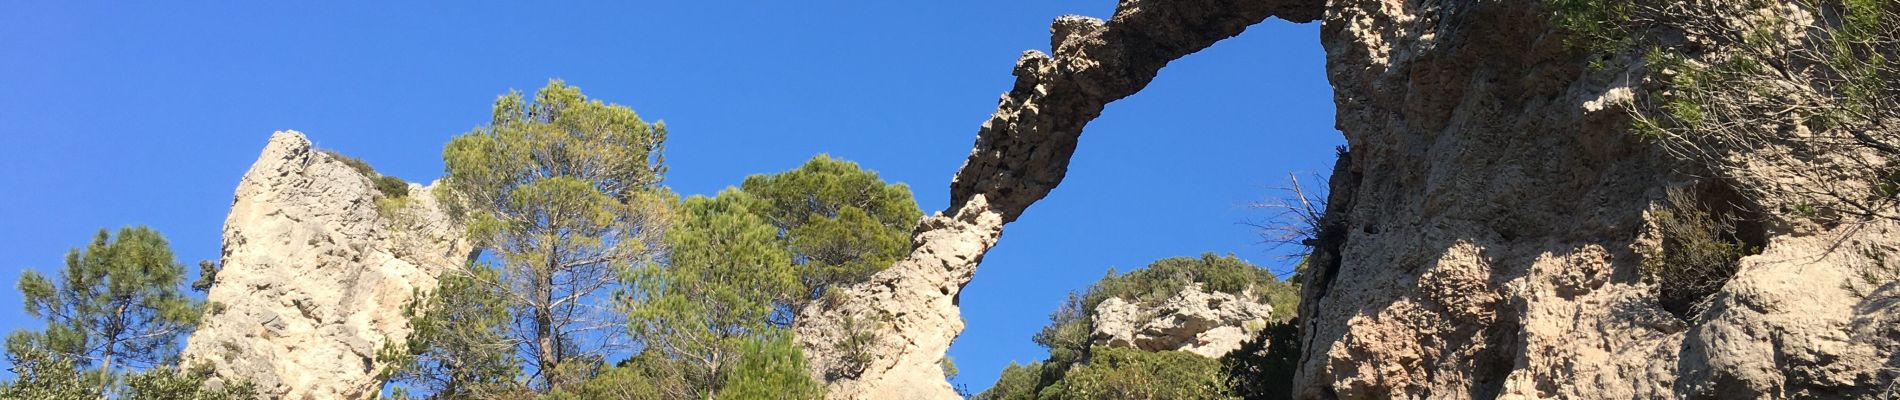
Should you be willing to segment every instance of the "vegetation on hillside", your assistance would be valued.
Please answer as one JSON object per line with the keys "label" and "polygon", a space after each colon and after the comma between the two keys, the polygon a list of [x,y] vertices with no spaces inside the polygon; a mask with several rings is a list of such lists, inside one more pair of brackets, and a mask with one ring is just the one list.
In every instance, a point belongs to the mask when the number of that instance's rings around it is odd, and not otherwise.
{"label": "vegetation on hillside", "polygon": [[1740,258],[1761,250],[1749,246],[1738,236],[1737,219],[1732,213],[1710,207],[1686,190],[1676,189],[1668,192],[1665,204],[1650,211],[1661,241],[1659,246],[1643,250],[1640,270],[1645,280],[1657,286],[1660,304],[1667,310],[1681,317],[1692,316],[1698,303],[1718,291],[1735,272]]}
{"label": "vegetation on hillside", "polygon": [[445,151],[449,174],[444,205],[470,220],[470,236],[484,248],[481,261],[447,277],[410,312],[416,332],[407,343],[385,349],[385,357],[399,361],[387,372],[397,397],[450,398],[740,398],[769,391],[777,398],[814,398],[822,395],[788,329],[800,308],[835,286],[857,283],[909,251],[909,231],[921,214],[906,186],[889,184],[854,163],[820,155],[795,170],[753,177],[714,196],[679,199],[662,186],[664,123],[647,124],[625,107],[590,100],[556,80],[528,102],[517,92],[499,98],[491,125],[454,139]]}
{"label": "vegetation on hillside", "polygon": [[409,196],[409,186],[407,182],[397,177],[383,175],[375,170],[364,160],[329,150],[322,150],[324,154],[347,165],[360,174],[371,179],[372,183],[379,193],[383,195],[384,199],[401,199]]}
{"label": "vegetation on hillside", "polygon": [[[820,154],[794,170],[753,176],[715,195],[680,198],[663,185],[665,125],[645,122],[629,108],[588,98],[558,79],[529,97],[514,91],[496,99],[490,123],[453,139],[443,151],[447,175],[436,194],[444,209],[467,223],[466,236],[480,249],[476,258],[447,272],[403,309],[412,334],[378,349],[387,399],[525,399],[823,398],[824,386],[810,377],[802,349],[788,330],[802,309],[838,287],[857,284],[909,253],[912,227],[922,216],[908,187],[890,183],[852,162]],[[102,232],[88,248],[74,252],[58,280],[28,272],[20,282],[29,310],[49,323],[44,331],[16,332],[6,343],[16,379],[0,385],[3,398],[69,398],[252,399],[261,395],[245,382],[214,381],[206,367],[176,365],[177,345],[209,307],[181,293],[185,273],[157,232],[129,227],[114,237]],[[1050,349],[1049,360],[1010,367],[996,386],[978,398],[1252,398],[1247,390],[1279,377],[1259,338],[1247,355],[1215,360],[1188,353],[1089,348],[1089,310],[1111,297],[1152,305],[1193,286],[1272,303],[1278,325],[1289,319],[1298,300],[1296,286],[1234,256],[1205,255],[1164,259],[1123,275],[1115,272],[1069,299],[1034,340]],[[407,182],[378,174],[360,159],[327,153],[378,183],[378,201],[407,201]],[[209,290],[218,265],[205,262],[192,289]],[[868,339],[842,342],[846,355],[869,357]],[[839,329],[864,332],[877,322],[863,321]],[[958,372],[947,357],[939,362],[947,378]]]}
{"label": "vegetation on hillside", "polygon": [[[1067,301],[1050,316],[1051,322],[1032,338],[1049,351],[1048,359],[1026,365],[1011,364],[990,389],[974,397],[980,399],[1065,399],[1076,398],[1137,399],[1157,398],[1216,399],[1238,397],[1236,387],[1253,388],[1273,385],[1261,381],[1291,380],[1291,370],[1261,367],[1264,352],[1235,361],[1216,360],[1184,352],[1156,352],[1091,347],[1092,314],[1097,305],[1113,297],[1140,304],[1156,304],[1196,284],[1210,291],[1250,295],[1255,300],[1274,304],[1274,326],[1292,327],[1289,323],[1298,301],[1298,286],[1275,278],[1272,272],[1229,255],[1204,254],[1197,258],[1177,257],[1158,260],[1141,269],[1118,275],[1112,268],[1106,276],[1080,293],[1071,293]],[[1265,339],[1255,339],[1252,351],[1259,353]],[[1279,375],[1251,374],[1255,370],[1283,373]],[[1246,365],[1241,367],[1224,367],[1224,363]],[[1228,371],[1248,373],[1229,376]],[[1289,352],[1298,347],[1281,347]]]}

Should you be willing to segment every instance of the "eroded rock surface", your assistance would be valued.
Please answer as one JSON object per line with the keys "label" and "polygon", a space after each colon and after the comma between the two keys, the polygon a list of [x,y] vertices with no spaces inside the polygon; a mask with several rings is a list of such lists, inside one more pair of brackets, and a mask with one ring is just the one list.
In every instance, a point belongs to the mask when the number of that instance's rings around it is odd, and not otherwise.
{"label": "eroded rock surface", "polygon": [[1250,296],[1202,290],[1197,284],[1157,304],[1146,306],[1118,298],[1109,298],[1099,303],[1093,311],[1091,340],[1097,346],[1137,348],[1146,351],[1185,351],[1211,358],[1218,358],[1239,348],[1242,342],[1251,339],[1265,326],[1272,316],[1272,307],[1266,303],[1253,301]]}
{"label": "eroded rock surface", "polygon": [[[1737,273],[1706,304],[1706,312],[1684,316],[1666,310],[1639,271],[1644,251],[1657,247],[1654,208],[1672,187],[1712,193],[1725,183],[1698,177],[1693,168],[1629,131],[1628,110],[1614,105],[1628,100],[1646,74],[1641,54],[1592,55],[1570,49],[1540,2],[1341,0],[1330,2],[1321,32],[1341,128],[1351,149],[1333,174],[1331,197],[1300,308],[1304,353],[1295,383],[1299,399],[1465,398],[1858,398],[1871,396],[1891,379],[1895,330],[1891,280],[1866,283],[1853,279],[1893,256],[1897,237],[1890,222],[1815,224],[1783,212],[1779,205],[1737,196],[1704,196],[1711,204],[1737,208],[1758,226],[1742,226],[1737,234],[1762,252],[1742,258]],[[1765,172],[1782,180],[1766,186],[1797,187],[1818,183]]]}
{"label": "eroded rock surface", "polygon": [[412,184],[407,204],[378,211],[379,194],[367,176],[311,146],[311,142],[298,132],[277,132],[241,182],[224,228],[222,268],[207,298],[213,305],[203,324],[189,339],[183,362],[214,366],[218,380],[248,380],[273,399],[362,399],[371,397],[382,385],[375,373],[383,366],[374,359],[378,349],[391,340],[402,340],[409,334],[403,309],[417,290],[434,288],[437,272],[462,264],[471,250],[459,234],[463,231],[438,209],[430,189]]}
{"label": "eroded rock surface", "polygon": [[[937,365],[963,326],[956,304],[959,291],[968,283],[984,253],[994,245],[1004,226],[1060,183],[1084,126],[1100,114],[1106,104],[1141,90],[1169,62],[1228,38],[1272,15],[1298,23],[1318,19],[1323,2],[1316,0],[1123,0],[1110,20],[1073,16],[1059,18],[1051,25],[1053,55],[1029,50],[1016,62],[1014,87],[1003,96],[996,112],[980,127],[973,151],[951,185],[951,207],[919,223],[911,255],[863,283],[835,291],[834,298],[806,308],[794,328],[817,378],[827,383],[830,397],[845,399],[929,399],[958,398]],[[872,340],[857,353],[844,350],[850,338],[861,333]],[[862,327],[853,333],[846,326]]]}

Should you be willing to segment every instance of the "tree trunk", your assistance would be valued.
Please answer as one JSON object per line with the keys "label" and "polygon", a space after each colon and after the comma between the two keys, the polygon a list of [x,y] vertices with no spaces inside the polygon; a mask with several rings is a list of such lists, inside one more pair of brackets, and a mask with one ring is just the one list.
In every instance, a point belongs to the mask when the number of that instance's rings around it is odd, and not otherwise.
{"label": "tree trunk", "polygon": [[534,301],[539,302],[532,307],[535,330],[538,361],[541,374],[544,380],[545,390],[552,391],[558,381],[556,374],[560,356],[554,328],[553,309],[554,276],[558,267],[559,253],[558,245],[550,245],[547,263],[541,271],[537,271]]}
{"label": "tree trunk", "polygon": [[119,332],[123,331],[124,314],[130,302],[122,302],[116,308],[114,312],[111,326],[114,328],[108,338],[103,350],[101,368],[101,374],[98,394],[101,399],[109,398],[107,392],[112,381],[112,369]]}
{"label": "tree trunk", "polygon": [[553,331],[552,310],[547,306],[551,299],[551,279],[545,279],[536,283],[540,286],[535,297],[543,302],[533,308],[537,351],[539,366],[547,390],[553,390],[556,381],[556,367],[559,361],[556,352],[557,343],[555,343]]}

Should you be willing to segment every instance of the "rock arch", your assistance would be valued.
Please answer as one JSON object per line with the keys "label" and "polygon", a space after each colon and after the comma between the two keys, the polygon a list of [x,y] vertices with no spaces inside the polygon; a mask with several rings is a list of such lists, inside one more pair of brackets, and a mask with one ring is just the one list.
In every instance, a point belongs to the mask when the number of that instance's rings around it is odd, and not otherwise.
{"label": "rock arch", "polygon": [[[1024,52],[1012,72],[1018,80],[1001,99],[997,111],[980,127],[973,151],[952,182],[950,207],[918,224],[911,255],[871,278],[803,311],[795,328],[816,377],[827,383],[832,398],[957,398],[936,365],[963,327],[956,299],[986,252],[997,242],[1003,227],[1060,184],[1083,128],[1109,103],[1133,94],[1145,87],[1166,64],[1233,36],[1271,16],[1302,24],[1319,19],[1324,2],[1317,0],[1124,0],[1110,20],[1073,16],[1059,17],[1052,25],[1051,55],[1035,51]],[[863,327],[869,347],[855,356],[838,350],[856,336],[844,326]]]}

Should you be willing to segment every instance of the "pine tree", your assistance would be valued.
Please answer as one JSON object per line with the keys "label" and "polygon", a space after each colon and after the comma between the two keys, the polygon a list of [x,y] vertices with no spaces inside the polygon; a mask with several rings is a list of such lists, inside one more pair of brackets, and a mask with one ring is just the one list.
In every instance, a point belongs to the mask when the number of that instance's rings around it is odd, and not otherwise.
{"label": "pine tree", "polygon": [[775,329],[769,333],[757,336],[743,346],[743,356],[719,394],[721,399],[819,400],[824,398],[824,388],[810,377],[801,346],[792,340],[792,336],[783,330]]}
{"label": "pine tree", "polygon": [[520,359],[516,354],[516,341],[509,337],[508,295],[485,283],[499,280],[500,272],[495,268],[479,264],[471,266],[466,273],[444,274],[434,292],[421,294],[416,302],[405,307],[412,331],[407,342],[389,342],[378,357],[391,363],[386,373],[389,380],[400,383],[402,389],[414,389],[438,399],[497,398],[523,390],[515,379],[520,369]]}
{"label": "pine tree", "polygon": [[151,228],[138,226],[119,229],[115,237],[102,229],[87,247],[70,251],[56,281],[31,270],[24,272],[18,284],[28,313],[48,323],[44,332],[18,332],[8,338],[8,356],[17,365],[52,368],[35,371],[36,376],[65,367],[84,372],[95,396],[105,396],[124,370],[159,366],[175,361],[179,336],[194,327],[201,310],[199,303],[185,296],[181,288],[185,276],[184,267],[177,262],[165,238]]}
{"label": "pine tree", "polygon": [[910,250],[911,232],[922,215],[908,187],[903,184],[886,184],[875,172],[862,169],[858,164],[820,154],[796,169],[775,174],[749,176],[741,188],[764,204],[756,210],[773,226],[781,231],[790,252],[802,287],[800,292],[783,299],[792,316],[806,304],[822,297],[827,288],[861,282],[905,256]]}
{"label": "pine tree", "polygon": [[673,200],[658,186],[665,171],[662,154],[666,131],[663,123],[649,124],[627,107],[589,100],[576,88],[554,79],[528,103],[518,91],[503,95],[495,102],[491,124],[454,138],[444,150],[449,206],[466,212],[470,238],[477,242],[484,258],[500,266],[496,279],[478,281],[507,295],[512,331],[530,368],[529,384],[542,392],[579,377],[563,377],[563,371],[574,369],[570,362],[596,362],[623,342],[617,338],[625,330],[605,299],[617,285],[623,272],[650,259],[665,225],[665,206]]}
{"label": "pine tree", "polygon": [[800,289],[778,230],[753,211],[760,201],[745,193],[730,188],[713,198],[698,196],[685,200],[679,219],[667,236],[671,251],[668,265],[643,267],[634,273],[634,295],[629,305],[631,329],[648,349],[672,360],[695,397],[713,398],[742,359],[744,346],[772,327],[769,319],[779,311],[774,301]]}

